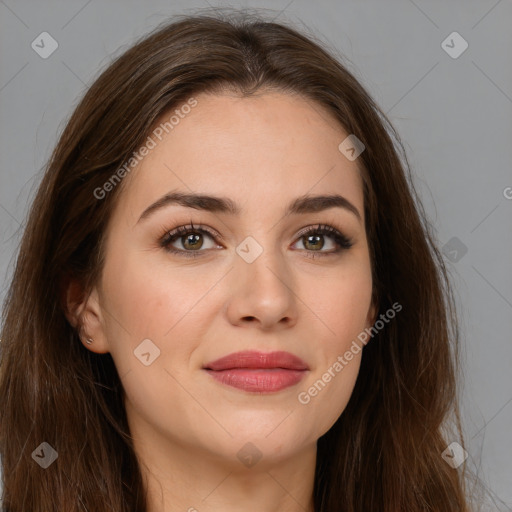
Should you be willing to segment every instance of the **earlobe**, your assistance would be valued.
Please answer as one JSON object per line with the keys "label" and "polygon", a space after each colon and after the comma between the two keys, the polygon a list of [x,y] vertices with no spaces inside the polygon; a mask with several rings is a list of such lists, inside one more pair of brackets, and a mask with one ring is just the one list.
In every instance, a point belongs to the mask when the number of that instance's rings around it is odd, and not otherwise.
{"label": "earlobe", "polygon": [[82,344],[89,350],[96,353],[109,353],[108,345],[105,333],[101,307],[99,301],[99,296],[96,287],[86,294],[78,280],[70,280],[67,285],[65,296],[65,314],[69,322],[77,331]]}

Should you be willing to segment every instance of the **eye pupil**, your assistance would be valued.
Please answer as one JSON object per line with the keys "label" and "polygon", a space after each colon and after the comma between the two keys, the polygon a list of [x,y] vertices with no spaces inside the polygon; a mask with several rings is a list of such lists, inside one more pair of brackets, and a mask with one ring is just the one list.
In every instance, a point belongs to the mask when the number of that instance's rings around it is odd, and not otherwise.
{"label": "eye pupil", "polygon": [[313,245],[312,249],[314,250],[323,248],[324,244],[322,237],[322,235],[308,235],[304,238],[306,239],[305,246],[308,250],[312,250],[307,246],[310,245],[310,240],[313,239],[317,242],[321,242],[320,245]]}
{"label": "eye pupil", "polygon": [[[202,240],[199,238],[203,235],[196,234],[190,234],[183,237],[186,240],[183,244],[184,247],[188,249],[197,249],[202,247]],[[200,244],[196,243],[200,240]]]}

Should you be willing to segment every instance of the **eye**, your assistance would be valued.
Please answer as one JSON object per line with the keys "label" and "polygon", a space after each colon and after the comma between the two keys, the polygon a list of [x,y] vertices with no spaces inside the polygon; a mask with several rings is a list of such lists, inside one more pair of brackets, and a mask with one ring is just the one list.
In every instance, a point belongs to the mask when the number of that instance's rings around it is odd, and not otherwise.
{"label": "eye", "polygon": [[[314,258],[318,256],[329,256],[340,253],[341,251],[346,250],[353,246],[353,241],[342,233],[331,226],[325,225],[316,225],[318,226],[309,227],[303,230],[299,234],[299,239],[296,243],[302,242],[303,245],[308,253],[309,257]],[[322,251],[325,245],[325,239],[326,237],[331,239],[331,250],[334,245],[334,250]]]}
{"label": "eye", "polygon": [[[221,238],[218,234],[214,233],[203,227],[195,227],[192,222],[191,225],[181,226],[169,232],[166,232],[160,241],[160,245],[168,252],[183,255],[187,257],[198,257],[205,245],[203,240],[205,235],[213,240],[216,238]],[[182,248],[172,247],[177,242],[180,244]],[[214,248],[215,244],[212,245],[214,246],[206,247],[206,249]]]}

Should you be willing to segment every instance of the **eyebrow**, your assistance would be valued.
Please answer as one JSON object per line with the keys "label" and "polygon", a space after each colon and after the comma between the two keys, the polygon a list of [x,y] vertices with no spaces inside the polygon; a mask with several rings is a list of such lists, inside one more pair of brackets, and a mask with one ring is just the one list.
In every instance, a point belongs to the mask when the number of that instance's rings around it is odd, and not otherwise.
{"label": "eyebrow", "polygon": [[[189,208],[217,213],[227,213],[235,216],[241,214],[241,208],[229,198],[212,196],[203,194],[178,192],[170,192],[162,197],[145,209],[137,222],[138,223],[147,218],[156,211],[168,206],[177,204]],[[288,206],[285,215],[313,213],[336,207],[344,209],[353,213],[361,222],[362,218],[358,210],[349,200],[338,194],[330,195],[315,195],[317,196],[306,195],[299,197],[292,201]]]}

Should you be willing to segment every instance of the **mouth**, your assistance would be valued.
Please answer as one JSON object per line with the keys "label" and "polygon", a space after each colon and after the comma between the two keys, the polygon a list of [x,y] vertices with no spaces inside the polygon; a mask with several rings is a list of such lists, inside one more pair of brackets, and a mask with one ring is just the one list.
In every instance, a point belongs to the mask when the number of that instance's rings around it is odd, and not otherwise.
{"label": "mouth", "polygon": [[276,392],[294,385],[301,381],[309,370],[308,365],[298,357],[288,352],[277,352],[265,353],[254,351],[245,351],[232,354],[206,364],[203,368],[209,375],[222,384],[240,389],[247,392],[266,393]]}

